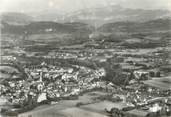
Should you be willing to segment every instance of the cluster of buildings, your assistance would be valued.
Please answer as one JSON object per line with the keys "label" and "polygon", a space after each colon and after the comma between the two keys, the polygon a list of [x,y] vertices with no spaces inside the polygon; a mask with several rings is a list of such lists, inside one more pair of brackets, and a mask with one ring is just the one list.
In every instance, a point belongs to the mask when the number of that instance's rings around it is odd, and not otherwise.
{"label": "cluster of buildings", "polygon": [[6,82],[2,83],[0,86],[1,93],[0,94],[1,97],[6,97],[10,103],[11,105],[22,108],[23,107],[27,105],[30,105],[34,103],[40,103],[44,101],[59,101],[57,100],[65,97],[76,96],[83,92],[87,90],[91,90],[95,88],[99,88],[104,84],[102,80],[101,81],[101,77],[105,75],[105,73],[104,69],[93,70],[82,66],[77,66],[77,68],[66,68],[58,67],[44,63],[40,64],[42,65],[26,68],[25,67],[25,72],[28,76],[29,77],[25,80],[13,80]]}
{"label": "cluster of buildings", "polygon": [[[43,62],[39,65],[30,65],[24,67],[24,71],[27,75],[27,80],[20,79],[16,79],[5,82],[0,84],[0,96],[8,100],[8,104],[17,107],[21,108],[36,103],[41,103],[45,101],[57,101],[60,99],[73,96],[77,96],[81,93],[87,90],[91,90],[97,88],[108,88],[112,93],[116,87],[111,85],[110,86],[111,82],[106,83],[105,81],[101,79],[106,73],[103,68],[93,69],[84,66],[78,65],[73,65],[66,67],[58,66]],[[121,65],[122,69],[122,73],[128,76],[124,79],[128,81],[128,83],[124,88],[120,86],[117,86],[122,89],[115,94],[122,94],[124,98],[123,100],[127,105],[136,108],[137,106],[141,110],[152,112],[157,112],[163,110],[170,112],[170,107],[168,99],[166,98],[162,102],[160,101],[152,101],[152,99],[157,97],[167,97],[171,95],[171,90],[165,86],[164,90],[160,90],[160,85],[162,89],[165,85],[152,79],[159,78],[163,77],[163,73],[160,68],[156,68],[156,61],[160,63],[163,61],[156,52],[148,54],[146,53],[141,53],[137,50],[112,50],[92,49],[92,51],[77,50],[70,52],[69,50],[57,52],[50,52],[46,55],[42,55],[38,56],[32,55],[37,58],[41,57],[46,58],[51,60],[51,58],[68,59],[88,60],[103,63],[107,62],[107,58],[114,58],[113,62]],[[16,61],[16,58],[12,56],[5,56],[2,58],[11,61]],[[136,113],[135,110],[129,113]],[[155,103],[151,103],[150,100]]]}
{"label": "cluster of buildings", "polygon": [[[125,90],[120,90],[120,94],[123,101],[120,105],[119,107],[114,105],[113,108],[108,112],[110,113],[112,117],[164,117],[162,116],[170,117],[171,113],[171,90],[167,89],[168,90],[163,90],[159,88],[152,87],[152,86],[141,83],[139,83],[132,85],[128,85]],[[117,94],[119,93],[115,93],[113,95]]]}

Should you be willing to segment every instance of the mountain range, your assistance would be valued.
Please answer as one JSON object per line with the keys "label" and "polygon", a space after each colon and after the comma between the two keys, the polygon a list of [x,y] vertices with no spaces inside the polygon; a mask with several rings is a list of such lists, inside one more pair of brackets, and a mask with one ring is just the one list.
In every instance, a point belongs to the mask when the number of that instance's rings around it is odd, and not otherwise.
{"label": "mountain range", "polygon": [[10,25],[22,25],[29,24],[32,20],[33,22],[33,18],[30,16],[23,13],[9,12],[4,12],[2,13],[1,13],[0,17],[0,21],[3,22],[8,23]]}
{"label": "mountain range", "polygon": [[154,10],[136,9],[124,8],[120,6],[116,5],[110,5],[112,6],[105,7],[93,8],[85,9],[77,11],[64,14],[64,13],[59,14],[54,11],[52,12],[35,13],[31,15],[27,13],[14,13],[8,12],[2,13],[0,17],[1,19],[1,26],[2,32],[14,33],[18,33],[22,34],[25,32],[33,34],[34,33],[43,33],[47,32],[64,33],[73,33],[77,32],[82,33],[90,33],[96,30],[96,31],[103,32],[110,32],[108,33],[117,32],[130,32],[151,31],[170,30],[171,26],[171,20],[170,16],[171,12],[166,10]]}
{"label": "mountain range", "polygon": [[144,22],[132,22],[128,21],[124,22],[122,21],[118,22],[110,23],[105,24],[98,28],[98,31],[102,32],[106,32],[110,33],[115,32],[128,32],[126,33],[133,32],[144,32],[159,31],[167,31],[171,29],[171,20],[170,18],[166,18],[162,19],[160,18],[158,19],[152,20]]}
{"label": "mountain range", "polygon": [[157,19],[160,18],[167,18],[171,16],[171,12],[167,10],[152,10],[140,9],[136,9],[124,8],[118,5],[110,5],[112,6],[108,6],[96,8],[89,8],[80,10],[73,12],[65,13],[61,13],[53,11],[45,11],[34,13],[24,13],[26,14],[20,13],[12,13],[6,12],[8,13],[2,13],[1,17],[0,17],[2,21],[4,21],[9,24],[26,24],[30,22],[31,21],[51,21],[61,23],[71,22],[69,23],[75,22],[79,22],[88,24],[94,26],[95,28],[98,27],[102,26],[102,25],[107,23],[122,22],[128,21],[129,22],[144,22]]}
{"label": "mountain range", "polygon": [[[105,7],[86,9],[70,13],[66,15],[63,19],[68,22],[83,22],[92,25],[96,27],[98,27],[102,25],[107,23],[111,23],[123,21],[138,22],[144,22],[157,19],[159,18],[163,18],[170,17],[171,13],[170,11],[164,10],[154,10],[136,9],[124,8],[120,6],[116,5],[111,6]],[[56,21],[61,21],[61,19],[57,19]]]}

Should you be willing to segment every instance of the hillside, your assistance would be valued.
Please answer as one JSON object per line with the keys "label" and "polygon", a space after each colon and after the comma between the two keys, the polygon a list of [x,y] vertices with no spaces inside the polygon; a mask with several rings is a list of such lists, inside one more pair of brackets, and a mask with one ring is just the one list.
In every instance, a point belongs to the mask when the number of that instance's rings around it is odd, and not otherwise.
{"label": "hillside", "polygon": [[11,25],[25,25],[30,23],[33,19],[32,17],[22,13],[8,12],[5,12],[1,13],[0,17],[1,21],[7,23]]}
{"label": "hillside", "polygon": [[100,31],[101,32],[129,32],[127,33],[132,32],[141,32],[156,31],[163,31],[170,30],[171,26],[171,19],[155,19],[157,20],[153,20],[145,22],[140,22],[142,23],[136,22],[117,22],[105,24],[97,29]]}
{"label": "hillside", "polygon": [[95,27],[99,27],[103,25],[104,24],[118,22],[126,22],[124,21],[133,22],[145,22],[161,18],[165,18],[170,17],[170,12],[167,10],[156,10],[138,9],[124,8],[118,5],[109,5],[111,6],[106,6],[100,7],[88,8],[79,10],[72,12],[74,11],[64,12],[60,13],[56,11],[50,11],[44,10],[46,11],[26,13],[25,14],[21,13],[8,12],[2,13],[1,17],[2,21],[3,21],[9,24],[14,25],[28,24],[32,21],[41,22],[51,22],[64,23],[68,22],[72,23],[75,22],[79,22],[91,25]]}
{"label": "hillside", "polygon": [[103,24],[116,22],[121,21],[121,22],[125,21],[134,22],[144,22],[157,19],[160,18],[165,18],[170,16],[170,12],[167,10],[156,10],[158,9],[153,10],[141,9],[137,9],[125,8],[118,5],[108,5],[110,6],[105,6],[89,8],[81,9],[74,11],[61,12],[54,10],[44,10],[39,12],[35,12],[27,13],[26,14],[33,17],[34,21],[43,21],[47,22],[51,21],[61,23],[71,22],[69,23],[76,22],[80,22],[84,23],[97,27],[102,26]]}
{"label": "hillside", "polygon": [[91,33],[91,32],[93,29],[94,28],[86,24],[80,23],[63,23],[47,22],[31,22],[30,24],[26,25],[18,26],[14,25],[10,25],[4,22],[2,22],[3,27],[2,28],[2,33],[8,33],[19,34],[23,34],[27,32],[28,34],[45,33],[71,33],[78,32],[87,33]]}

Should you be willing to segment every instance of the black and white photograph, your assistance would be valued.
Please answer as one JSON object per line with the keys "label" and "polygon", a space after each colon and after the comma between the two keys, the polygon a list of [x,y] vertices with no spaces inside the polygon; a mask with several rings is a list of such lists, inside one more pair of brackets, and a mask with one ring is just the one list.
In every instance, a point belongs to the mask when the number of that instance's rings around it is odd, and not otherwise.
{"label": "black and white photograph", "polygon": [[0,0],[0,117],[171,117],[171,0]]}

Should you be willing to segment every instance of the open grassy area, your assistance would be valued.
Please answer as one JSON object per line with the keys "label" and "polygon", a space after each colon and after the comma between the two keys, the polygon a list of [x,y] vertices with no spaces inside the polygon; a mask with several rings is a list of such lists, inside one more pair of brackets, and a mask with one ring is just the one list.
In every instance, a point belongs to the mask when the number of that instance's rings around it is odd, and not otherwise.
{"label": "open grassy area", "polygon": [[14,72],[19,73],[18,69],[15,68],[10,66],[0,66],[0,71],[8,72],[9,73],[13,73]]}
{"label": "open grassy area", "polygon": [[110,109],[114,107],[117,108],[121,109],[127,106],[125,105],[127,104],[121,103],[114,103],[110,101],[103,101],[101,102],[92,104],[81,106],[82,109],[84,109],[97,112],[105,112],[105,109],[110,110],[112,110]]}
{"label": "open grassy area", "polygon": [[[57,117],[55,116],[60,117],[105,117],[105,115],[102,115],[97,112],[92,108],[88,109],[83,109],[82,107],[80,108],[76,108],[76,104],[82,102],[80,103],[86,104],[90,104],[90,105],[90,107],[95,104],[91,104],[94,101],[93,98],[96,97],[107,94],[104,92],[95,91],[93,92],[89,92],[81,96],[76,100],[65,100],[61,101],[54,105],[45,105],[38,107],[33,110],[32,111],[20,114],[19,117],[29,117],[27,116],[32,115],[32,117]],[[105,107],[106,105],[106,109],[109,104],[112,108],[112,103],[110,104],[110,102],[104,102],[105,104],[104,105],[102,101],[101,107]],[[80,113],[80,115],[76,115],[79,113]],[[95,105],[96,106],[99,104]]]}
{"label": "open grassy area", "polygon": [[64,117],[107,117],[107,116],[102,114],[90,111],[85,110],[78,108],[68,108],[70,109],[62,110],[60,113],[64,115],[66,116]]}
{"label": "open grassy area", "polygon": [[153,87],[159,88],[164,90],[168,90],[171,89],[170,85],[171,79],[171,78],[155,78],[157,79],[148,80],[144,82],[146,84]]}

